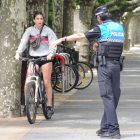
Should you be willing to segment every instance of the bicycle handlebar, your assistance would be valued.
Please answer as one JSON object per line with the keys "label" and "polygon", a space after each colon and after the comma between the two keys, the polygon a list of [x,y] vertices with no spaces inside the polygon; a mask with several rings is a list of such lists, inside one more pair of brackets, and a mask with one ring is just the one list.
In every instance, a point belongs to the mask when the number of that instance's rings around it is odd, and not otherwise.
{"label": "bicycle handlebar", "polygon": [[75,50],[75,48],[68,48],[62,44],[58,45],[57,46],[62,48],[66,50],[68,50],[72,52],[76,51]]}
{"label": "bicycle handlebar", "polygon": [[64,68],[65,63],[64,59],[61,55],[57,54],[55,54],[54,57],[56,57],[60,59],[61,60],[61,64],[63,65]]}
{"label": "bicycle handlebar", "polygon": [[51,60],[47,60],[47,58],[46,57],[42,57],[35,59],[37,58],[33,58],[29,59],[31,58],[20,57],[20,61],[27,61],[31,62],[44,61],[49,61],[47,62],[54,60],[54,58],[53,56]]}
{"label": "bicycle handlebar", "polygon": [[33,62],[42,61],[46,61],[50,62],[55,59],[53,58],[56,57],[60,59],[61,61],[61,63],[64,67],[65,64],[64,59],[61,55],[57,54],[55,54],[54,57],[53,56],[51,60],[47,60],[47,58],[45,57],[41,57],[36,59],[34,58],[29,59],[31,58],[20,57],[20,61],[26,61]]}

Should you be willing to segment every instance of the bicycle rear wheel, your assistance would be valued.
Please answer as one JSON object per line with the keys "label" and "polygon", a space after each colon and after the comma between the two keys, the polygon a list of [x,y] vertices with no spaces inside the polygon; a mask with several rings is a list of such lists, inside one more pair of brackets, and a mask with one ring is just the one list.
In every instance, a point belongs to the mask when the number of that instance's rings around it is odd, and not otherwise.
{"label": "bicycle rear wheel", "polygon": [[[42,102],[42,110],[43,110],[43,114],[44,114],[44,116],[46,119],[50,119],[52,117],[52,115],[50,115],[47,113],[47,107],[48,105],[47,105],[47,95],[46,95],[45,87],[43,83],[43,89],[42,89],[42,99],[43,99],[43,102]],[[54,109],[54,94],[52,93],[52,102],[51,102],[52,103],[52,107]],[[53,91],[52,91],[53,92]]]}
{"label": "bicycle rear wheel", "polygon": [[51,82],[52,88],[56,85],[57,80],[56,73],[55,74],[54,70],[52,70],[51,78]]}
{"label": "bicycle rear wheel", "polygon": [[[63,92],[67,92],[71,90],[77,85],[79,78],[77,70],[74,68],[74,66],[66,64],[65,63],[64,72],[65,70],[64,76],[65,74],[64,79],[64,87],[65,91]],[[62,68],[61,64],[59,64],[55,66],[54,67],[53,69],[56,74],[57,79],[56,84],[53,88],[55,90],[59,92],[62,92],[62,74],[61,72]]]}
{"label": "bicycle rear wheel", "polygon": [[76,86],[75,85],[75,89],[83,89],[89,86],[91,83],[93,79],[93,72],[91,68],[87,63],[81,62],[76,62],[76,64],[74,65],[77,70],[77,71],[79,75],[79,80]]}
{"label": "bicycle rear wheel", "polygon": [[26,110],[28,121],[31,125],[32,124],[34,123],[36,119],[37,107],[37,103],[35,103],[35,82],[32,81],[28,83],[27,91],[26,96]]}

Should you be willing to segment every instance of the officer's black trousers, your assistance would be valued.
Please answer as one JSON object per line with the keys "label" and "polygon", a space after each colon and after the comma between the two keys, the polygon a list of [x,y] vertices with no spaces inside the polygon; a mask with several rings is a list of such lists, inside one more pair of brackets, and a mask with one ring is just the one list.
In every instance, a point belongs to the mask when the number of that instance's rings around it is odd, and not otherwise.
{"label": "officer's black trousers", "polygon": [[121,93],[120,88],[120,66],[119,61],[112,60],[108,60],[110,61],[107,61],[105,66],[98,66],[98,80],[99,84],[100,94],[102,98],[104,106],[104,114],[101,121],[101,130],[104,131],[114,132],[115,130],[119,129],[119,126],[116,113],[116,110],[120,96]]}

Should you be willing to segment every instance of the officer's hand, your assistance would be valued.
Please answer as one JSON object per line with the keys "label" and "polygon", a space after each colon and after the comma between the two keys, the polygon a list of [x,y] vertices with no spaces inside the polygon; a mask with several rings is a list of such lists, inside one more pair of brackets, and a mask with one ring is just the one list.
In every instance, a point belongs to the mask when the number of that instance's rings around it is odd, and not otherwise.
{"label": "officer's hand", "polygon": [[98,50],[98,44],[96,42],[93,46],[93,50]]}
{"label": "officer's hand", "polygon": [[15,60],[19,61],[20,59],[20,57],[17,53],[15,56]]}

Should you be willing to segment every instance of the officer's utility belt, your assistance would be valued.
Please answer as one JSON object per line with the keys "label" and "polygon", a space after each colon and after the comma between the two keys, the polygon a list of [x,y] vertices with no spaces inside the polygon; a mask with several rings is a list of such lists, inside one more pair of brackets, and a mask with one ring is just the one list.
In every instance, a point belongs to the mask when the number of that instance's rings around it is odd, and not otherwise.
{"label": "officer's utility belt", "polygon": [[118,58],[112,57],[107,57],[105,58],[106,62],[108,60],[114,60],[119,61],[121,59],[117,57]]}
{"label": "officer's utility belt", "polygon": [[99,55],[96,54],[98,53],[94,54],[93,61],[94,66],[98,66],[99,65],[103,66],[106,65],[106,62],[112,60],[119,61],[120,63],[120,69],[122,72],[123,68],[123,62],[125,58],[125,56],[117,57],[118,58],[114,57],[110,57]]}
{"label": "officer's utility belt", "polygon": [[120,69],[122,72],[123,68],[123,62],[125,58],[125,56],[117,57],[118,58],[112,57],[110,57],[98,55],[97,57],[99,65],[106,65],[106,61],[115,60],[115,61],[119,61],[120,63]]}
{"label": "officer's utility belt", "polygon": [[106,61],[110,60],[114,60],[119,61],[121,59],[119,57],[115,58],[116,57],[110,57],[98,55],[97,57],[99,65],[106,65]]}

